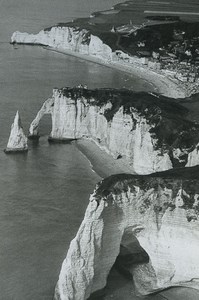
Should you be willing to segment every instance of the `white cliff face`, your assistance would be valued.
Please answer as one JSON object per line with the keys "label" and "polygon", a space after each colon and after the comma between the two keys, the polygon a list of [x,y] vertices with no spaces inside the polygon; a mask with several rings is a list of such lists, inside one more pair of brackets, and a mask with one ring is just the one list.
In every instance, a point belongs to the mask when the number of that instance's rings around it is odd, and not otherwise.
{"label": "white cliff face", "polygon": [[[153,83],[156,82],[160,89],[162,94],[175,98],[181,98],[188,97],[198,92],[198,81],[194,82],[182,82],[180,78],[176,79],[176,72],[171,72],[166,69],[160,69],[160,66],[158,62],[154,62],[145,58],[141,58],[128,54],[120,49],[122,47],[117,47],[117,43],[115,40],[115,46],[113,47],[111,42],[109,43],[106,38],[96,36],[97,33],[92,34],[89,30],[81,27],[72,23],[59,24],[43,30],[36,34],[29,34],[25,32],[23,33],[18,31],[14,32],[11,38],[11,43],[41,45],[48,46],[68,54],[72,54],[96,62],[96,61],[129,73],[130,72],[138,74],[139,72],[143,78]],[[113,37],[116,41],[117,36]]]}
{"label": "white cliff face", "polygon": [[111,61],[112,59],[112,50],[108,45],[104,44],[102,40],[99,38],[93,35],[91,35],[91,37],[89,45],[89,54],[92,55],[96,56],[105,60]]}
{"label": "white cliff face", "polygon": [[[138,292],[144,295],[172,286],[193,286],[199,290],[199,259],[197,254],[199,250],[199,229],[198,210],[199,189],[198,181],[193,181],[144,177],[140,178],[127,175],[120,176],[116,175],[104,180],[91,197],[84,219],[74,239],[70,245],[66,258],[63,262],[55,293],[55,300],[86,300],[94,292],[103,288],[106,284],[107,277],[120,251],[120,244],[132,250],[136,238],[149,257],[149,262],[144,262],[140,264],[131,266],[131,271]],[[194,196],[193,189],[189,185],[194,185]],[[189,206],[186,201],[190,201]]]}
{"label": "white cliff face", "polygon": [[[150,124],[149,120],[136,109],[132,107],[130,113],[125,113],[123,105],[115,112],[110,120],[105,116],[111,111],[113,104],[108,101],[102,105],[95,104],[96,100],[95,98],[88,99],[82,96],[77,96],[76,99],[69,93],[65,96],[62,90],[54,89],[52,98],[46,101],[33,122],[30,127],[30,135],[34,136],[38,134],[38,127],[41,117],[45,114],[51,114],[52,118],[52,130],[49,138],[53,140],[78,139],[83,137],[90,138],[96,142],[99,147],[116,158],[122,157],[127,160],[133,171],[139,174],[147,174],[170,169],[174,167],[171,157],[183,164],[181,157],[188,154],[188,150],[181,147],[173,148],[168,145],[157,146],[158,139],[152,135],[151,130],[156,125]],[[196,152],[193,158],[188,161],[189,166],[197,165],[199,158]],[[187,163],[184,160],[184,165]]]}
{"label": "white cliff face", "polygon": [[18,111],[17,112],[15,116],[14,123],[12,124],[10,136],[8,142],[7,147],[5,151],[6,153],[8,152],[23,151],[21,152],[26,151],[28,150],[27,139],[24,133],[22,128],[21,123],[20,117]]}
{"label": "white cliff face", "polygon": [[188,154],[188,160],[186,166],[187,167],[199,165],[199,144],[198,144],[193,151]]}
{"label": "white cliff face", "polygon": [[112,51],[110,47],[102,42],[98,37],[91,34],[85,29],[81,29],[74,27],[66,27],[56,26],[48,30],[41,30],[38,34],[34,34],[22,33],[17,31],[12,34],[11,41],[12,43],[33,44],[37,44],[44,45],[63,50],[68,50],[73,52],[77,52],[81,54],[94,56],[108,60],[112,59]]}

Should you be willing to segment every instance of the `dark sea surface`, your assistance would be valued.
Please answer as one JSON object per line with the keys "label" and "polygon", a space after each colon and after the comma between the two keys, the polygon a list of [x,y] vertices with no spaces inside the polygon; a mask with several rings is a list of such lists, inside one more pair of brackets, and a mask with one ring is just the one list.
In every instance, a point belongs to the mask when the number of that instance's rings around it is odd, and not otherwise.
{"label": "dark sea surface", "polygon": [[3,151],[6,146],[15,113],[19,110],[26,133],[30,123],[45,99],[51,95],[53,87],[73,86],[82,83],[86,84],[90,87],[119,87],[124,86],[142,90],[152,90],[151,86],[139,79],[123,74],[118,71],[71,57],[45,50],[41,47],[19,46],[13,46],[9,44],[11,34],[16,30],[25,31],[35,33],[44,28],[62,21],[67,22],[76,17],[87,16],[93,11],[106,9],[117,3],[117,0],[83,0],[33,0],[0,0],[0,300],[48,300],[52,299],[54,289],[59,273],[62,261],[65,256],[70,241],[74,236],[84,215],[89,196],[100,177],[91,170],[89,162],[74,145],[69,144],[61,145],[48,145],[47,138],[51,127],[50,117],[45,117],[41,125],[41,139],[37,145],[30,142],[30,149],[28,154],[10,155],[6,156]]}
{"label": "dark sea surface", "polygon": [[88,16],[91,12],[106,9],[117,3],[117,0],[32,0],[0,0],[0,300],[51,300],[62,262],[65,256],[70,241],[74,236],[81,222],[87,205],[89,196],[100,177],[91,170],[90,163],[73,144],[48,144],[47,139],[51,127],[50,117],[45,117],[41,125],[41,137],[38,145],[30,141],[28,154],[5,155],[3,150],[6,146],[15,113],[19,110],[26,133],[30,123],[45,99],[51,95],[53,87],[74,86],[80,83],[87,84],[90,88],[99,87],[129,87],[135,90],[154,90],[148,83],[115,70],[43,49],[42,47],[20,46],[13,46],[9,44],[11,34],[16,30],[35,33],[44,28],[59,22],[66,22],[77,17]]}

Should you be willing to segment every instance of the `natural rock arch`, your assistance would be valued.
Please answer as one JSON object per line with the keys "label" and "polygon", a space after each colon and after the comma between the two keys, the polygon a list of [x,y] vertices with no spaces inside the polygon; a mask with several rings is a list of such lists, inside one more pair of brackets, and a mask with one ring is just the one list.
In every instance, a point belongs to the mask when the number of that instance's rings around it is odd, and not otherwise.
{"label": "natural rock arch", "polygon": [[52,115],[54,103],[54,98],[52,97],[53,98],[48,98],[43,104],[41,108],[32,122],[29,129],[29,138],[34,139],[35,139],[39,138],[39,126],[40,122],[44,115],[52,114],[50,115]]}
{"label": "natural rock arch", "polygon": [[[92,293],[105,287],[108,274],[120,251],[120,246],[127,231],[137,238],[142,248],[149,254],[149,262],[136,266],[133,271],[135,284],[140,293],[147,294],[172,286],[192,286],[199,288],[196,280],[199,276],[199,259],[197,255],[199,248],[199,235],[198,208],[199,186],[198,181],[166,178],[156,178],[148,176],[142,176],[138,177],[122,174],[105,179],[92,195],[82,223],[69,248],[66,258],[63,263],[55,294],[55,299],[68,300],[87,300]],[[189,207],[186,202],[190,201]]]}
{"label": "natural rock arch", "polygon": [[91,139],[102,149],[111,155],[115,158],[123,158],[125,162],[129,165],[133,172],[139,174],[148,174],[159,171],[162,171],[177,167],[198,165],[199,161],[198,140],[199,140],[198,129],[198,125],[186,120],[184,114],[185,109],[181,106],[176,104],[175,109],[172,102],[164,97],[159,99],[152,95],[136,93],[129,91],[119,91],[108,89],[89,90],[85,88],[76,87],[72,88],[54,89],[52,97],[46,100],[30,126],[29,133],[29,138],[38,138],[38,128],[41,118],[46,114],[50,114],[52,118],[52,129],[49,138],[50,141],[55,141],[62,142],[70,140],[85,138]]}
{"label": "natural rock arch", "polygon": [[137,238],[136,237],[136,229],[132,226],[128,227],[124,231],[121,241],[119,254],[114,265],[115,269],[116,269],[122,274],[129,279],[133,279],[134,272],[136,271],[136,266],[139,265],[145,265],[149,263],[150,259],[147,253],[141,246]]}

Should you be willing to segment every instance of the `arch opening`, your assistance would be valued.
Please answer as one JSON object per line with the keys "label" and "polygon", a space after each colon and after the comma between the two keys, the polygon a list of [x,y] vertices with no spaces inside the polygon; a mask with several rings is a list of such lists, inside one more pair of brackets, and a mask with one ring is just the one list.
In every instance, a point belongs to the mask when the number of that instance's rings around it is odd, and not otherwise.
{"label": "arch opening", "polygon": [[113,267],[121,274],[130,280],[133,280],[133,273],[135,268],[139,265],[148,264],[149,262],[149,256],[146,251],[142,248],[131,227],[130,227],[125,230],[121,241],[120,248],[120,252],[117,258]]}
{"label": "arch opening", "polygon": [[135,228],[129,227],[124,230],[120,245],[120,251],[107,277],[107,283],[104,289],[95,292],[86,300],[105,300],[110,298],[108,297],[113,297],[113,295],[117,297],[124,297],[120,299],[124,299],[128,300],[127,294],[132,295],[133,292],[136,295],[138,291],[135,289],[134,276],[134,272],[137,272],[137,268],[145,269],[145,266],[149,266],[150,258],[147,252],[143,249],[138,240],[135,234]]}
{"label": "arch opening", "polygon": [[51,114],[44,114],[39,123],[39,135],[42,136],[49,136],[52,130],[52,118]]}

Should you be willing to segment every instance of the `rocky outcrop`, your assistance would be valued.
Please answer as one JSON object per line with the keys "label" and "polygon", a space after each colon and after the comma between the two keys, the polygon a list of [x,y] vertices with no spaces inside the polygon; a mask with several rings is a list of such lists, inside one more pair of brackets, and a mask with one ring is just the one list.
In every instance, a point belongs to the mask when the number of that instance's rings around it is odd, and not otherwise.
{"label": "rocky outcrop", "polygon": [[132,170],[139,174],[147,174],[182,166],[192,166],[198,164],[199,160],[197,152],[199,137],[197,125],[185,119],[185,109],[181,106],[166,98],[144,93],[137,93],[126,90],[101,89],[95,90],[90,90],[82,88],[66,88],[62,89],[54,89],[52,98],[47,100],[30,126],[30,136],[34,137],[38,135],[38,127],[41,117],[46,113],[52,115],[52,130],[50,134],[50,140],[78,139],[83,137],[90,138],[95,141],[97,145],[115,158],[125,158],[132,167]]}
{"label": "rocky outcrop", "polygon": [[20,152],[24,152],[28,151],[27,139],[23,131],[19,114],[18,110],[15,116],[14,123],[12,124],[10,136],[8,142],[7,147],[4,151],[6,152],[4,153]]}
{"label": "rocky outcrop", "polygon": [[[199,184],[198,177],[199,167],[181,169],[176,172],[174,170],[146,176],[136,176],[124,174],[111,176],[99,183],[92,195],[82,223],[75,238],[71,242],[66,258],[63,262],[55,293],[55,300],[86,300],[92,293],[105,287],[108,274],[122,248],[135,259],[128,267],[128,272],[132,274],[134,282],[138,292],[144,295],[173,286],[185,286],[199,289],[199,259],[197,254],[199,250]],[[148,260],[140,261],[140,255],[144,251],[148,254]],[[136,265],[136,256],[139,263]]]}
{"label": "rocky outcrop", "polygon": [[40,45],[44,45],[64,50],[69,50],[73,52],[77,52],[85,55],[96,56],[102,59],[107,61],[112,59],[112,51],[110,47],[102,42],[102,40],[85,29],[80,29],[79,27],[65,26],[58,25],[45,30],[41,30],[38,34],[30,34],[26,33],[14,32],[11,38],[11,43],[26,44]]}

